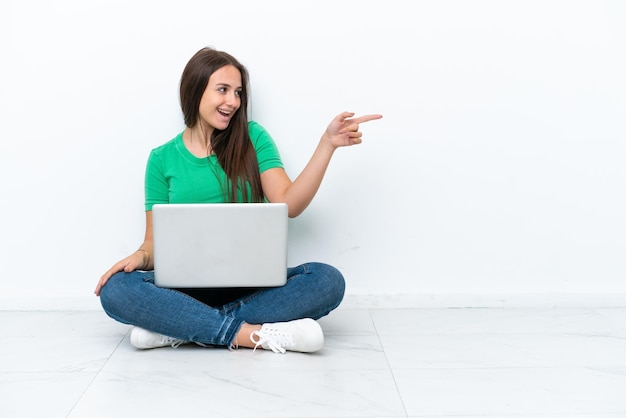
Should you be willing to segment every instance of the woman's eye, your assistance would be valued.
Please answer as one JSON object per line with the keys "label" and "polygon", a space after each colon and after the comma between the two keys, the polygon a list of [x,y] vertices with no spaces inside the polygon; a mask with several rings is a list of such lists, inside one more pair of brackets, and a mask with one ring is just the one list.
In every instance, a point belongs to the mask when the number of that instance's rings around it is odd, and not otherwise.
{"label": "woman's eye", "polygon": [[242,91],[240,90],[238,90],[235,92],[236,96],[241,97],[242,93]]}

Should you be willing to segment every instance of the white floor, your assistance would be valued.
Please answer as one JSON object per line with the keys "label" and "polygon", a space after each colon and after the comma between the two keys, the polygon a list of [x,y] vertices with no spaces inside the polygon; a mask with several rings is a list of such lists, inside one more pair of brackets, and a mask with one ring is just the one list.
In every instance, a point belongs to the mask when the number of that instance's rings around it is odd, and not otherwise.
{"label": "white floor", "polygon": [[22,417],[69,418],[198,416],[203,417],[422,417],[609,418],[626,417],[626,309],[409,309],[340,309],[320,321],[326,333],[326,348],[315,354],[289,353],[282,355],[266,351],[212,349],[195,346],[137,351],[128,343],[128,327],[118,324],[99,311],[0,312],[0,416],[7,418]]}

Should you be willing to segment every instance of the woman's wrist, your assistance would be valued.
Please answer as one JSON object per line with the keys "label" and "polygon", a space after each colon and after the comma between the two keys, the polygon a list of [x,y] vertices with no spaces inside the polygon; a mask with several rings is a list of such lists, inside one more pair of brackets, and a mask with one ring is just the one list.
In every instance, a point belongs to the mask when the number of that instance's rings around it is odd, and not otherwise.
{"label": "woman's wrist", "polygon": [[151,258],[150,254],[147,250],[140,248],[135,252],[140,252],[144,253],[144,268],[148,268],[150,264],[150,260]]}

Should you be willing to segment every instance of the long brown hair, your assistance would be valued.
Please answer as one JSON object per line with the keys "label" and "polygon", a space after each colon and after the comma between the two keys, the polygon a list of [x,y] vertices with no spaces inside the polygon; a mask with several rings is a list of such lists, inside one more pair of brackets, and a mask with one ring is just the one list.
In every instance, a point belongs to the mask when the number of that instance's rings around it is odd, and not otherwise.
{"label": "long brown hair", "polygon": [[188,62],[182,74],[180,84],[180,99],[185,125],[190,128],[194,127],[199,120],[199,107],[201,99],[207,87],[210,76],[219,69],[227,65],[231,65],[238,69],[241,75],[242,85],[240,96],[241,101],[240,106],[233,116],[228,126],[225,130],[214,129],[210,139],[211,148],[216,155],[219,163],[224,170],[229,181],[224,191],[227,202],[237,202],[237,190],[241,190],[244,202],[262,202],[264,198],[256,153],[249,136],[247,111],[248,103],[249,77],[246,68],[232,56],[225,52],[206,47],[198,51]]}

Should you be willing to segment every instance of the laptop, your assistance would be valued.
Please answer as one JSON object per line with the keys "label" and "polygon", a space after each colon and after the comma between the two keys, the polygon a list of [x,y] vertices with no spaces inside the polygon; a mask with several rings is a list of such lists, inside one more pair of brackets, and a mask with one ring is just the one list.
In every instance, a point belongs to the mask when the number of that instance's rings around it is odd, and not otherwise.
{"label": "laptop", "polygon": [[220,203],[216,204],[155,204],[152,209],[155,283],[158,287],[173,288],[271,287],[283,286],[286,282],[287,272],[287,228],[288,222],[287,205],[283,203]]}

